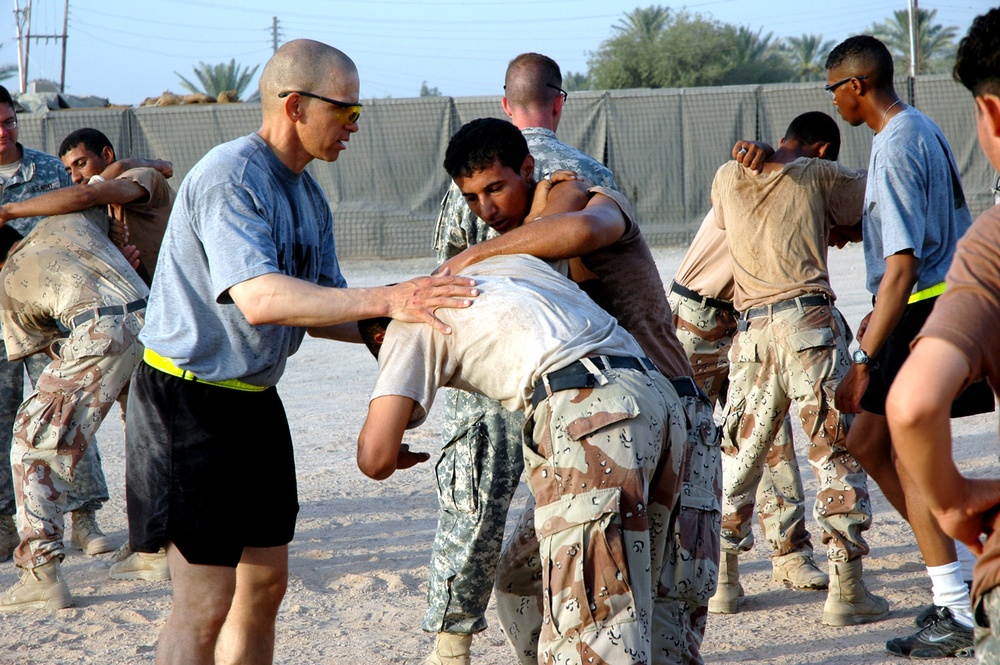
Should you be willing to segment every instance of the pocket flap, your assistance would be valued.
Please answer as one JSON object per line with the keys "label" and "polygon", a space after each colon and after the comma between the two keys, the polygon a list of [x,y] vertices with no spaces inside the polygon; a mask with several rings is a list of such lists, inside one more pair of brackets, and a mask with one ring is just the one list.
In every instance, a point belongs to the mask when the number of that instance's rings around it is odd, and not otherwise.
{"label": "pocket flap", "polygon": [[793,350],[800,351],[812,348],[823,347],[830,347],[835,346],[835,337],[832,329],[828,328],[823,328],[795,333],[788,335],[787,340],[788,346]]}
{"label": "pocket flap", "polygon": [[606,515],[619,513],[621,488],[608,488],[564,497],[548,505],[536,507],[534,521],[538,539],[553,535],[565,529],[595,521]]}
{"label": "pocket flap", "polygon": [[611,402],[603,402],[597,403],[599,409],[604,406],[618,410],[613,411],[601,409],[591,415],[577,418],[568,423],[565,430],[571,440],[577,441],[607,426],[636,417],[639,413],[639,408],[634,398],[630,395],[624,395],[617,401],[617,406]]}
{"label": "pocket flap", "polygon": [[706,493],[691,485],[685,483],[683,490],[679,499],[681,506],[684,507],[702,511],[717,511],[721,513],[721,505],[718,497]]}

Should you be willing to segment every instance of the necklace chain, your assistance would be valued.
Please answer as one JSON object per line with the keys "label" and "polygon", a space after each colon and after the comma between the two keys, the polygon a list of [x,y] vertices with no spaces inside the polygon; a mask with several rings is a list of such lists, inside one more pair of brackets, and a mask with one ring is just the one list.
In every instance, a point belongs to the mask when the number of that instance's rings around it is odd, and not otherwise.
{"label": "necklace chain", "polygon": [[886,116],[891,109],[897,105],[902,101],[898,99],[887,108],[883,114],[881,126],[879,131],[881,132],[884,128],[887,122]]}

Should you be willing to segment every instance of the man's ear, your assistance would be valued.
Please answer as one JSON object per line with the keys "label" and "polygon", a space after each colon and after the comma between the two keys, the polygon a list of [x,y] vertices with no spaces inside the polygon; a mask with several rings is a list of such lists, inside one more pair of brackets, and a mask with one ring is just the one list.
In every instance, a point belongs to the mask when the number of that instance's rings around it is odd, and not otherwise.
{"label": "man's ear", "polygon": [[527,182],[534,183],[534,172],[535,162],[534,157],[530,154],[528,154],[523,162],[520,170],[522,178]]}
{"label": "man's ear", "polygon": [[101,157],[108,165],[114,162],[116,158],[113,148],[109,146],[105,146],[101,151]]}
{"label": "man's ear", "polygon": [[508,100],[505,95],[502,99],[502,106],[505,113],[508,117],[513,117],[513,112],[511,108]]}
{"label": "man's ear", "polygon": [[822,142],[816,144],[816,156],[822,159],[826,159],[826,155],[830,147],[830,142]]}
{"label": "man's ear", "polygon": [[975,101],[980,122],[983,123],[987,136],[991,138],[1000,140],[1000,98],[995,95],[983,95],[975,97]]}

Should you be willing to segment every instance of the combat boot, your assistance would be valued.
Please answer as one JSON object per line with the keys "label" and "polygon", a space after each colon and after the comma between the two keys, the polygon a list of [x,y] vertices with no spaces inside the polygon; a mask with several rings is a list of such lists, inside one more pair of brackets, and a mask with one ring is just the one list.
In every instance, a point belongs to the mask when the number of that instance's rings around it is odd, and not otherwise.
{"label": "combat boot", "polygon": [[109,570],[109,578],[117,580],[169,581],[171,576],[164,548],[155,553],[132,552],[126,542],[115,554],[113,558],[115,562]]}
{"label": "combat boot", "polygon": [[801,552],[793,552],[788,554],[772,557],[773,580],[793,589],[827,589],[829,585],[829,577],[817,567],[812,556]]}
{"label": "combat boot", "polygon": [[12,515],[0,515],[0,562],[6,561],[12,557],[13,552],[19,544],[20,540]]}
{"label": "combat boot", "polygon": [[108,552],[114,549],[110,539],[102,532],[96,521],[96,513],[89,511],[80,510],[72,512],[72,535],[71,546],[84,550],[87,555],[95,555]]}
{"label": "combat boot", "polygon": [[738,564],[738,554],[723,551],[720,562],[719,579],[716,592],[709,600],[708,609],[710,613],[734,614],[738,612],[738,606],[744,595],[744,590],[739,581]]}
{"label": "combat boot", "polygon": [[471,646],[474,636],[470,634],[455,634],[443,632],[438,632],[434,649],[428,657],[423,661],[423,665],[471,665]]}
{"label": "combat boot", "polygon": [[889,604],[886,599],[869,592],[862,579],[862,560],[858,558],[846,563],[830,563],[831,569],[829,590],[822,617],[822,624],[833,626],[847,626],[875,622],[887,616],[889,612]]}
{"label": "combat boot", "polygon": [[62,575],[59,557],[54,557],[44,564],[33,568],[19,569],[19,580],[0,597],[0,613],[5,612],[31,610],[50,610],[66,608],[73,604],[70,590]]}

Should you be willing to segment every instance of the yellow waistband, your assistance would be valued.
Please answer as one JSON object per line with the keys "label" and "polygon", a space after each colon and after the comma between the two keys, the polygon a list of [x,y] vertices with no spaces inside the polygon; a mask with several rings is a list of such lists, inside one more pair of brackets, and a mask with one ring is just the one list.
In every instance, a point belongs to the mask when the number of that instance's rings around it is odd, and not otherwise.
{"label": "yellow waistband", "polygon": [[912,294],[908,299],[907,304],[912,304],[941,295],[945,292],[946,286],[946,282],[942,282]]}
{"label": "yellow waistband", "polygon": [[179,368],[168,358],[161,356],[150,348],[145,348],[143,358],[146,363],[157,370],[182,379],[219,387],[251,392],[262,392],[268,387],[250,384],[237,379],[233,379],[222,381],[208,381],[200,379],[190,372]]}

